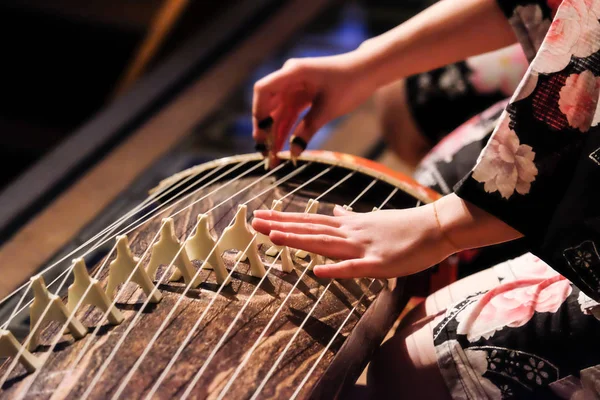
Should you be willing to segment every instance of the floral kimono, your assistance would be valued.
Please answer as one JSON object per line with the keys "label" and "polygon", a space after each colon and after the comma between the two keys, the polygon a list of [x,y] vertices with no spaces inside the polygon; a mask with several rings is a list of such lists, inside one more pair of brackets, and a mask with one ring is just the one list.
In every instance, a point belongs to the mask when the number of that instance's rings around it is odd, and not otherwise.
{"label": "floral kimono", "polygon": [[[524,234],[527,247],[531,252],[495,266],[500,285],[492,290],[474,294],[449,308],[433,332],[439,367],[454,399],[543,398],[600,399],[600,200],[598,186],[600,182],[600,110],[597,106],[600,92],[600,0],[498,0],[531,63],[528,70],[510,101],[489,111],[493,118],[477,117],[469,129],[462,127],[439,143],[436,150],[423,163],[418,173],[422,180],[432,176],[432,167],[449,158],[456,162],[461,144],[476,142],[472,135],[483,136],[493,120],[495,129],[472,170],[454,187],[457,195],[496,216]],[[477,123],[482,131],[471,129]],[[504,110],[497,119],[499,107]]]}

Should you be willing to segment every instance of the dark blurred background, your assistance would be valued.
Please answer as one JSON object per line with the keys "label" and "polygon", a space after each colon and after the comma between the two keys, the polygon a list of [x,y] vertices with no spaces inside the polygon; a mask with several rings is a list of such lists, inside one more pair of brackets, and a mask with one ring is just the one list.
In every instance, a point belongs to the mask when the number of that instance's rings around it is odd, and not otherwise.
{"label": "dark blurred background", "polygon": [[[0,172],[0,191],[19,174],[114,99],[128,90],[141,78],[172,53],[196,31],[218,14],[236,6],[236,1],[132,0],[4,0],[0,5],[0,35],[3,39],[0,81],[0,153],[4,165]],[[323,55],[354,49],[362,40],[394,26],[424,6],[425,0],[342,1],[302,33],[279,54],[266,57],[264,64],[253,76],[246,86],[251,89],[252,81],[278,67],[288,57]]]}

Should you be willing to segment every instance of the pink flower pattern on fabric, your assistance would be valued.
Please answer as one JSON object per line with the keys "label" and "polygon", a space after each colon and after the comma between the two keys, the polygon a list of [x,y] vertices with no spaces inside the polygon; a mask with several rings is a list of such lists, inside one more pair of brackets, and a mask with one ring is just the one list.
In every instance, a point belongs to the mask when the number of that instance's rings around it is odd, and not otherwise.
{"label": "pink flower pattern on fabric", "polygon": [[558,103],[560,111],[567,117],[568,122],[571,127],[578,129],[582,132],[587,132],[592,124],[597,105],[600,92],[600,78],[594,76],[591,71],[586,70],[579,74],[571,74],[567,79],[564,86],[560,91],[560,97]]}
{"label": "pink flower pattern on fabric", "polygon": [[591,0],[563,0],[551,25],[543,43],[533,63],[533,70],[542,73],[550,73],[562,70],[569,64],[572,56],[581,57],[587,57],[600,49],[600,23],[597,18],[600,13],[600,7]]}
{"label": "pink flower pattern on fabric", "polygon": [[470,78],[471,82],[478,92],[485,93],[490,93],[499,90],[507,96],[512,95],[519,84],[528,67],[528,62],[523,52],[522,48],[518,45],[513,45],[494,52],[472,57],[466,60],[466,63],[472,71]]}
{"label": "pink flower pattern on fabric", "polygon": [[474,312],[482,298],[470,305],[455,318],[459,323],[456,333],[466,335],[469,342],[474,342],[483,338],[488,339],[505,327],[519,327],[525,325],[533,316],[535,312],[547,312],[554,313],[573,291],[570,282],[563,278],[539,290],[539,286],[544,284],[546,280],[540,280],[539,284],[534,284],[522,287],[518,281],[504,284],[501,292],[492,297],[483,308],[472,324],[468,323],[470,314]]}
{"label": "pink flower pattern on fabric", "polygon": [[484,183],[484,190],[489,193],[500,192],[501,196],[506,199],[510,198],[516,190],[520,194],[524,195],[530,192],[531,184],[539,172],[534,164],[535,154],[531,146],[521,144],[516,134],[509,126],[509,118],[505,117],[490,140],[473,171],[472,177],[479,182]]}

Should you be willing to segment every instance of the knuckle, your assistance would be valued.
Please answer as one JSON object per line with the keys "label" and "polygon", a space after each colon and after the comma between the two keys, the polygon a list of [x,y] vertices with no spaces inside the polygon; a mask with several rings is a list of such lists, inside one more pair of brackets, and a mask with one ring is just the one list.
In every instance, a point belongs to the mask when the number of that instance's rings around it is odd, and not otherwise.
{"label": "knuckle", "polygon": [[320,235],[319,238],[322,243],[326,245],[330,245],[333,243],[333,239],[331,236],[325,235]]}
{"label": "knuckle", "polygon": [[318,232],[320,230],[317,224],[312,223],[308,223],[307,225],[306,223],[306,228],[308,232],[313,232],[311,233]]}
{"label": "knuckle", "polygon": [[266,87],[266,85],[264,81],[262,80],[258,80],[260,81],[255,82],[254,87],[254,93],[259,93],[264,91]]}
{"label": "knuckle", "polygon": [[299,72],[303,70],[305,66],[305,62],[300,59],[295,58],[291,58],[284,63],[284,69],[291,70],[289,71]]}

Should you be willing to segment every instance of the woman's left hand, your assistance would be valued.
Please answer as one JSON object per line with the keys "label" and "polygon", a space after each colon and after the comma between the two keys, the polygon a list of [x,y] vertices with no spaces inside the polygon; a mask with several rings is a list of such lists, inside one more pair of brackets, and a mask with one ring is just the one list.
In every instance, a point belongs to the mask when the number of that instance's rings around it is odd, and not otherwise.
{"label": "woman's left hand", "polygon": [[432,204],[412,209],[375,211],[368,213],[353,213],[336,205],[333,216],[314,214],[280,212],[261,210],[255,211],[252,225],[257,231],[269,236],[274,244],[297,248],[341,261],[336,263],[316,266],[313,271],[317,276],[332,278],[348,278],[361,277],[388,278],[413,274],[438,263],[456,251],[441,233],[433,212]]}

